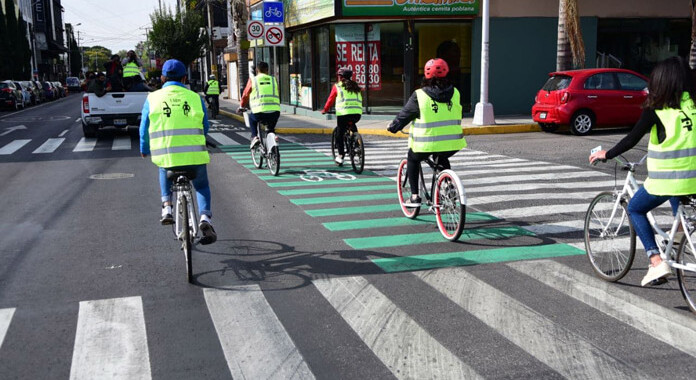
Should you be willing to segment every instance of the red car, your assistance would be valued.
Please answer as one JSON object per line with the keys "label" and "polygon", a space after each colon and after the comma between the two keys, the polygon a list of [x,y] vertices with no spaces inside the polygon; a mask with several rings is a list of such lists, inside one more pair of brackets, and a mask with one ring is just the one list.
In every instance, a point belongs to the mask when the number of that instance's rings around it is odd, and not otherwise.
{"label": "red car", "polygon": [[628,126],[636,123],[642,111],[641,107],[647,95],[647,77],[630,70],[607,68],[551,72],[549,78],[536,96],[532,112],[533,119],[546,132],[555,131],[561,125],[569,125],[571,133],[575,135],[586,135],[598,126]]}

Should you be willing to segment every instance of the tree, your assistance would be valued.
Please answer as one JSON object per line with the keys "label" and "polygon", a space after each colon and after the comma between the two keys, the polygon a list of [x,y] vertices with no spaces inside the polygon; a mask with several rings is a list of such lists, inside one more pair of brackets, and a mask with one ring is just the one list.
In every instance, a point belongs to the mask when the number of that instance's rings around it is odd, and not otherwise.
{"label": "tree", "polygon": [[242,91],[248,80],[248,51],[249,43],[247,39],[247,27],[246,23],[248,19],[248,9],[245,0],[230,0],[234,33],[236,37],[236,48],[238,64],[239,86]]}
{"label": "tree", "polygon": [[583,68],[585,60],[585,50],[580,25],[577,0],[559,0],[558,34],[557,41],[557,71],[570,70],[573,66]]}
{"label": "tree", "polygon": [[[6,23],[6,19],[3,7],[0,5],[0,51],[5,52],[10,52],[9,33],[7,29]],[[0,54],[0,78],[7,78],[11,77],[10,68],[10,59],[9,54]]]}
{"label": "tree", "polygon": [[18,29],[19,41],[18,55],[19,61],[17,66],[18,72],[18,78],[25,79],[32,79],[31,65],[31,61],[32,53],[26,33],[27,25],[22,16],[20,11],[19,24],[19,31]]}
{"label": "tree", "polygon": [[14,1],[6,1],[5,4],[6,20],[6,24],[9,48],[7,51],[7,55],[9,62],[9,77],[15,79],[24,79],[19,77],[20,71],[17,67],[20,62],[20,44],[18,36],[19,24],[17,18]]}
{"label": "tree", "polygon": [[104,64],[109,61],[112,54],[110,50],[102,46],[94,46],[92,47],[88,47],[83,49],[85,64],[93,71],[103,71]]}
{"label": "tree", "polygon": [[162,57],[166,59],[174,58],[179,60],[188,67],[192,62],[204,54],[204,50],[208,45],[208,33],[200,30],[205,26],[201,15],[187,9],[183,13],[177,8],[176,13],[172,14],[171,10],[166,7],[156,10],[150,16],[152,24],[152,29],[148,34],[149,45]]}

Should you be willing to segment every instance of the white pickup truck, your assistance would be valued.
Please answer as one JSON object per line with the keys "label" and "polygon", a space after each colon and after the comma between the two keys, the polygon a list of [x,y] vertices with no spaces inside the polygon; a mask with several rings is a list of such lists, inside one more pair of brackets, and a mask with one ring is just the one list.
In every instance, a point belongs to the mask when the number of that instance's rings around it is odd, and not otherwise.
{"label": "white pickup truck", "polygon": [[99,98],[95,93],[83,93],[81,116],[84,137],[96,137],[98,130],[103,127],[112,126],[119,128],[127,128],[129,125],[134,126],[140,126],[142,108],[149,92],[108,92]]}

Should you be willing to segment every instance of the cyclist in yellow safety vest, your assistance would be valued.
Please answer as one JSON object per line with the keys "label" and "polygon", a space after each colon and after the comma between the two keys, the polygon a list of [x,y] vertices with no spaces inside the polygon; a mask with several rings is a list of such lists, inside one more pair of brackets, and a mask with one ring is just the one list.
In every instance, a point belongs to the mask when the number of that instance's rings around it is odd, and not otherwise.
{"label": "cyclist in yellow safety vest", "polygon": [[451,168],[448,158],[468,145],[462,133],[461,121],[463,117],[459,91],[451,85],[446,77],[449,70],[447,63],[443,59],[437,58],[428,61],[424,67],[424,78],[421,88],[413,93],[406,104],[397,116],[390,124],[388,128],[390,132],[395,133],[401,130],[413,121],[409,135],[409,149],[407,157],[407,173],[412,195],[410,199],[404,204],[410,207],[420,207],[421,200],[418,187],[420,162],[432,155],[437,158],[439,163],[447,169]]}
{"label": "cyclist in yellow safety vest", "polygon": [[265,62],[258,62],[256,68],[258,72],[255,76],[250,78],[245,87],[240,104],[239,113],[250,105],[251,109],[249,117],[251,132],[251,148],[258,144],[257,127],[259,122],[266,124],[269,132],[274,132],[274,130],[280,115],[280,105],[278,83],[274,77],[268,75],[269,65]]}
{"label": "cyclist in yellow safety vest", "polygon": [[219,100],[220,88],[219,83],[216,79],[215,75],[210,74],[209,79],[204,87],[205,98],[209,105],[212,99],[215,102],[214,105],[216,112],[219,112]]}
{"label": "cyclist in yellow safety vest", "polygon": [[343,137],[347,130],[348,126],[352,123],[353,131],[357,132],[356,124],[360,120],[362,113],[362,102],[361,89],[357,83],[351,79],[353,72],[347,68],[340,68],[337,72],[337,82],[333,87],[328,99],[321,113],[326,114],[334,104],[334,100],[336,104],[337,129],[339,137],[336,142],[337,144],[338,154],[335,159],[336,163],[340,165],[343,164],[345,147]]}
{"label": "cyclist in yellow safety vest", "polygon": [[186,80],[186,66],[181,62],[171,58],[165,62],[162,68],[162,89],[149,94],[143,106],[140,130],[140,150],[143,158],[150,156],[153,163],[159,167],[159,178],[162,200],[162,216],[160,221],[164,225],[174,224],[174,220],[172,215],[171,190],[172,181],[166,177],[167,169],[174,168],[193,171],[196,175],[192,182],[196,191],[200,217],[199,226],[203,236],[200,240],[200,244],[210,244],[216,241],[217,237],[211,221],[211,197],[206,164],[210,161],[205,138],[209,128],[209,124],[204,103],[198,94],[187,89],[184,84]]}
{"label": "cyclist in yellow safety vest", "polygon": [[650,261],[650,265],[647,273],[641,282],[642,286],[663,284],[672,273],[669,266],[660,256],[653,231],[647,218],[647,212],[669,200],[675,214],[679,204],[678,196],[696,194],[696,90],[686,61],[679,57],[671,57],[657,64],[651,73],[647,86],[648,93],[640,118],[629,134],[608,151],[601,150],[590,155],[589,159],[591,163],[616,157],[634,147],[650,131],[647,163],[648,175],[643,185],[629,201],[628,210],[633,226],[645,249]]}

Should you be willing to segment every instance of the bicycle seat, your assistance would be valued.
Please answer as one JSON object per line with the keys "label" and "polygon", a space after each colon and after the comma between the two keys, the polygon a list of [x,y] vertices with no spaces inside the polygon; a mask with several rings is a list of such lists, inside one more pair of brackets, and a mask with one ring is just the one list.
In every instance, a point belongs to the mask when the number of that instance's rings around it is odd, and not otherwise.
{"label": "bicycle seat", "polygon": [[178,177],[183,176],[190,180],[192,180],[196,178],[196,171],[192,169],[188,168],[172,168],[167,170],[167,178],[170,180],[176,180]]}

